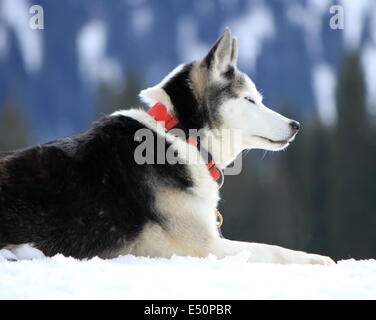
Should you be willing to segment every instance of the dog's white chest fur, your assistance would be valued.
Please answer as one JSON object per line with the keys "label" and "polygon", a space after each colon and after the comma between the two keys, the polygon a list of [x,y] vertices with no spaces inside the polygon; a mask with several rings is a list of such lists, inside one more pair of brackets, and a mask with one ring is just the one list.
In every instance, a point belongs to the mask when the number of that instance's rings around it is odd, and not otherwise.
{"label": "dog's white chest fur", "polygon": [[[164,221],[163,225],[151,222],[145,225],[141,233],[134,242],[127,244],[119,251],[110,255],[127,254],[156,257],[169,257],[173,254],[206,257],[210,251],[210,239],[218,237],[215,212],[219,199],[218,183],[213,180],[205,162],[194,162],[187,166],[194,186],[183,191],[154,181],[152,186],[155,196],[155,207],[162,215]],[[201,157],[196,147],[169,133],[151,117],[143,111],[137,110],[130,110],[115,113],[114,116],[127,116],[136,119],[171,144],[172,151],[176,151],[177,157],[187,162]],[[198,247],[197,243],[202,243]]]}

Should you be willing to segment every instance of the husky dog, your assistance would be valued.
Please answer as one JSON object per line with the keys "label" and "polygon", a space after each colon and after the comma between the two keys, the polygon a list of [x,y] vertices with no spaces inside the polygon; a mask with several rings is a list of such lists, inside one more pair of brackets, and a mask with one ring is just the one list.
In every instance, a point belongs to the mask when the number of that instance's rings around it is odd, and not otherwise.
{"label": "husky dog", "polygon": [[[163,139],[166,147],[173,149],[177,157],[184,160],[189,154],[201,155],[199,149],[193,144],[171,133],[157,121],[155,116],[142,110],[131,109],[114,113],[95,122],[91,128],[79,134],[25,149],[0,154],[0,248],[7,248],[22,244],[30,244],[49,256],[59,253],[78,258],[89,258],[95,256],[109,258],[126,254],[155,257],[170,257],[174,255],[205,257],[211,254],[221,258],[247,251],[251,262],[318,264],[328,265],[334,263],[329,257],[295,251],[271,245],[234,241],[222,238],[218,230],[215,212],[219,198],[218,185],[207,163],[146,164],[136,164],[134,153],[140,142],[135,133],[142,129],[151,130],[155,139]],[[140,98],[152,107],[159,104],[165,108],[164,112],[174,118],[183,130],[194,129],[202,131],[200,146],[208,151],[216,168],[220,170],[228,166],[243,149],[259,148],[274,151],[286,148],[298,132],[300,124],[264,107],[262,97],[249,77],[237,69],[237,43],[227,28],[205,57],[200,60],[179,66],[157,85],[141,91]],[[241,131],[241,144],[234,148],[221,135],[221,129]]]}

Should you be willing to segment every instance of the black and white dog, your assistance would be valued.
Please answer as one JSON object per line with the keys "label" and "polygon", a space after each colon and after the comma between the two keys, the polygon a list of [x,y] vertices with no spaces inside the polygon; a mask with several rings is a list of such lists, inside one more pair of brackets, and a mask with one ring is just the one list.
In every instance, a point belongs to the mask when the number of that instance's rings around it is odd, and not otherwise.
{"label": "black and white dog", "polygon": [[[159,84],[140,93],[141,99],[152,107],[148,112],[137,110],[118,111],[97,121],[90,129],[79,134],[25,149],[0,154],[0,248],[9,248],[23,244],[30,244],[50,256],[58,253],[79,258],[101,257],[108,258],[126,254],[155,257],[169,257],[176,255],[203,257],[213,254],[220,258],[247,250],[250,254],[249,261],[257,262],[332,264],[332,259],[323,256],[294,251],[276,246],[227,240],[221,237],[217,227],[216,210],[219,196],[217,180],[221,170],[231,163],[243,149],[260,148],[270,150],[283,150],[293,140],[299,128],[299,124],[265,107],[262,102],[262,97],[249,77],[236,68],[237,43],[227,28],[221,37],[203,59],[177,67]],[[156,144],[163,140],[165,150],[170,149],[181,160],[176,163],[138,163],[135,158],[135,150],[144,142],[137,137],[137,132],[143,129],[151,131]],[[200,139],[184,139],[171,133],[170,129],[176,125],[184,131],[191,129],[200,130]],[[241,142],[234,146],[220,133],[225,129],[241,132]],[[208,150],[210,157],[204,161],[192,163],[185,160],[190,156],[202,157],[201,150]]]}

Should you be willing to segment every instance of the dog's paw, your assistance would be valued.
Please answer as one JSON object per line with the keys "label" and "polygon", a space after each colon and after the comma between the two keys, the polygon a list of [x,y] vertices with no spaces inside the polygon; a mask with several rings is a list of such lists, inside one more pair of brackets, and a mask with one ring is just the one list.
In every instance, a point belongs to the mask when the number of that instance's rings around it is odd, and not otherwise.
{"label": "dog's paw", "polygon": [[283,254],[279,255],[279,262],[283,263],[284,264],[306,264],[327,265],[325,266],[335,265],[336,263],[329,257],[316,254],[312,254],[299,251],[294,251],[288,250],[287,252],[283,251]]}
{"label": "dog's paw", "polygon": [[330,266],[336,264],[335,261],[330,258],[326,256],[321,256],[317,254],[310,254],[310,264],[320,264],[326,266]]}
{"label": "dog's paw", "polygon": [[6,249],[1,249],[0,252],[0,262],[3,261],[16,261],[17,259],[16,255],[13,254],[10,250]]}
{"label": "dog's paw", "polygon": [[317,264],[330,266],[331,265],[335,265],[336,263],[330,257],[314,254],[308,254],[308,263],[311,264]]}
{"label": "dog's paw", "polygon": [[27,244],[23,244],[25,245],[21,245],[9,246],[5,248],[0,250],[0,261],[10,261],[27,260],[36,259],[44,257],[44,254],[39,250]]}

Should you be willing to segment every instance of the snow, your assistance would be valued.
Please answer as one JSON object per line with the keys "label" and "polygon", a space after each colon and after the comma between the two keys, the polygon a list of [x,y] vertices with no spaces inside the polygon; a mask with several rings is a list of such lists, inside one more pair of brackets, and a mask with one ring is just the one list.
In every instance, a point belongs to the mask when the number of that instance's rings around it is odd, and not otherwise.
{"label": "snow", "polygon": [[335,123],[337,117],[336,108],[336,101],[335,95],[336,85],[336,76],[335,71],[331,68],[329,64],[323,63],[318,63],[313,69],[313,80],[312,82],[317,104],[317,109],[319,117],[323,124],[327,125],[331,125]]}
{"label": "snow", "polygon": [[370,44],[366,46],[363,50],[362,55],[362,62],[364,74],[366,82],[368,106],[368,110],[372,115],[376,115],[376,40],[374,44]]}
{"label": "snow", "polygon": [[180,18],[177,23],[177,41],[176,43],[177,47],[177,51],[181,61],[190,61],[202,58],[207,53],[211,46],[200,41],[199,36],[199,31],[197,21],[192,16],[186,15]]}
{"label": "snow", "polygon": [[131,22],[132,28],[136,33],[138,37],[142,37],[146,35],[152,30],[154,22],[154,15],[151,7],[146,6],[138,7],[134,8],[131,12]]}
{"label": "snow", "polygon": [[339,4],[343,6],[344,10],[344,40],[345,44],[348,49],[353,50],[359,48],[365,24],[371,8],[371,2],[375,5],[373,0],[359,0],[355,1],[351,0],[340,0]]}
{"label": "snow", "polygon": [[23,246],[15,251],[18,261],[8,261],[3,257],[16,258],[7,250],[0,250],[0,299],[376,299],[376,260],[344,260],[333,266],[305,265],[285,265],[258,263],[247,263],[247,253],[221,259],[211,256],[204,258],[181,257],[175,256],[170,259],[153,259],[128,255],[109,260],[97,258],[82,261],[60,255],[49,258],[42,255],[39,251],[28,246]]}
{"label": "snow", "polygon": [[276,33],[276,26],[275,28],[273,13],[262,2],[258,1],[250,5],[244,10],[244,13],[237,17],[226,21],[222,29],[223,30],[225,26],[229,26],[238,39],[239,46],[238,50],[239,54],[239,62],[240,66],[252,71],[254,74],[256,71],[256,66],[257,60],[262,51],[264,43],[272,39]]}
{"label": "snow", "polygon": [[369,111],[372,115],[376,115],[376,3],[370,12],[371,20],[370,22],[371,26],[371,41],[365,45],[361,54],[363,69],[365,76],[367,91],[368,107]]}
{"label": "snow", "polygon": [[106,55],[107,47],[107,27],[105,23],[98,19],[93,19],[88,22],[82,27],[78,33],[76,41],[77,43],[77,53],[78,57],[80,74],[87,83],[96,85],[100,81],[110,82],[117,84],[122,82],[122,70],[119,63],[115,59],[111,58]]}
{"label": "snow", "polygon": [[[318,1],[314,0],[309,0],[304,7],[301,2],[297,3],[293,2],[288,7],[286,11],[286,17],[291,23],[296,25],[303,30],[304,34],[304,39],[306,43],[307,51],[311,56],[311,58],[320,59],[323,51],[322,34],[323,22],[323,18],[329,11],[331,0]],[[329,28],[329,25],[325,26]]]}

